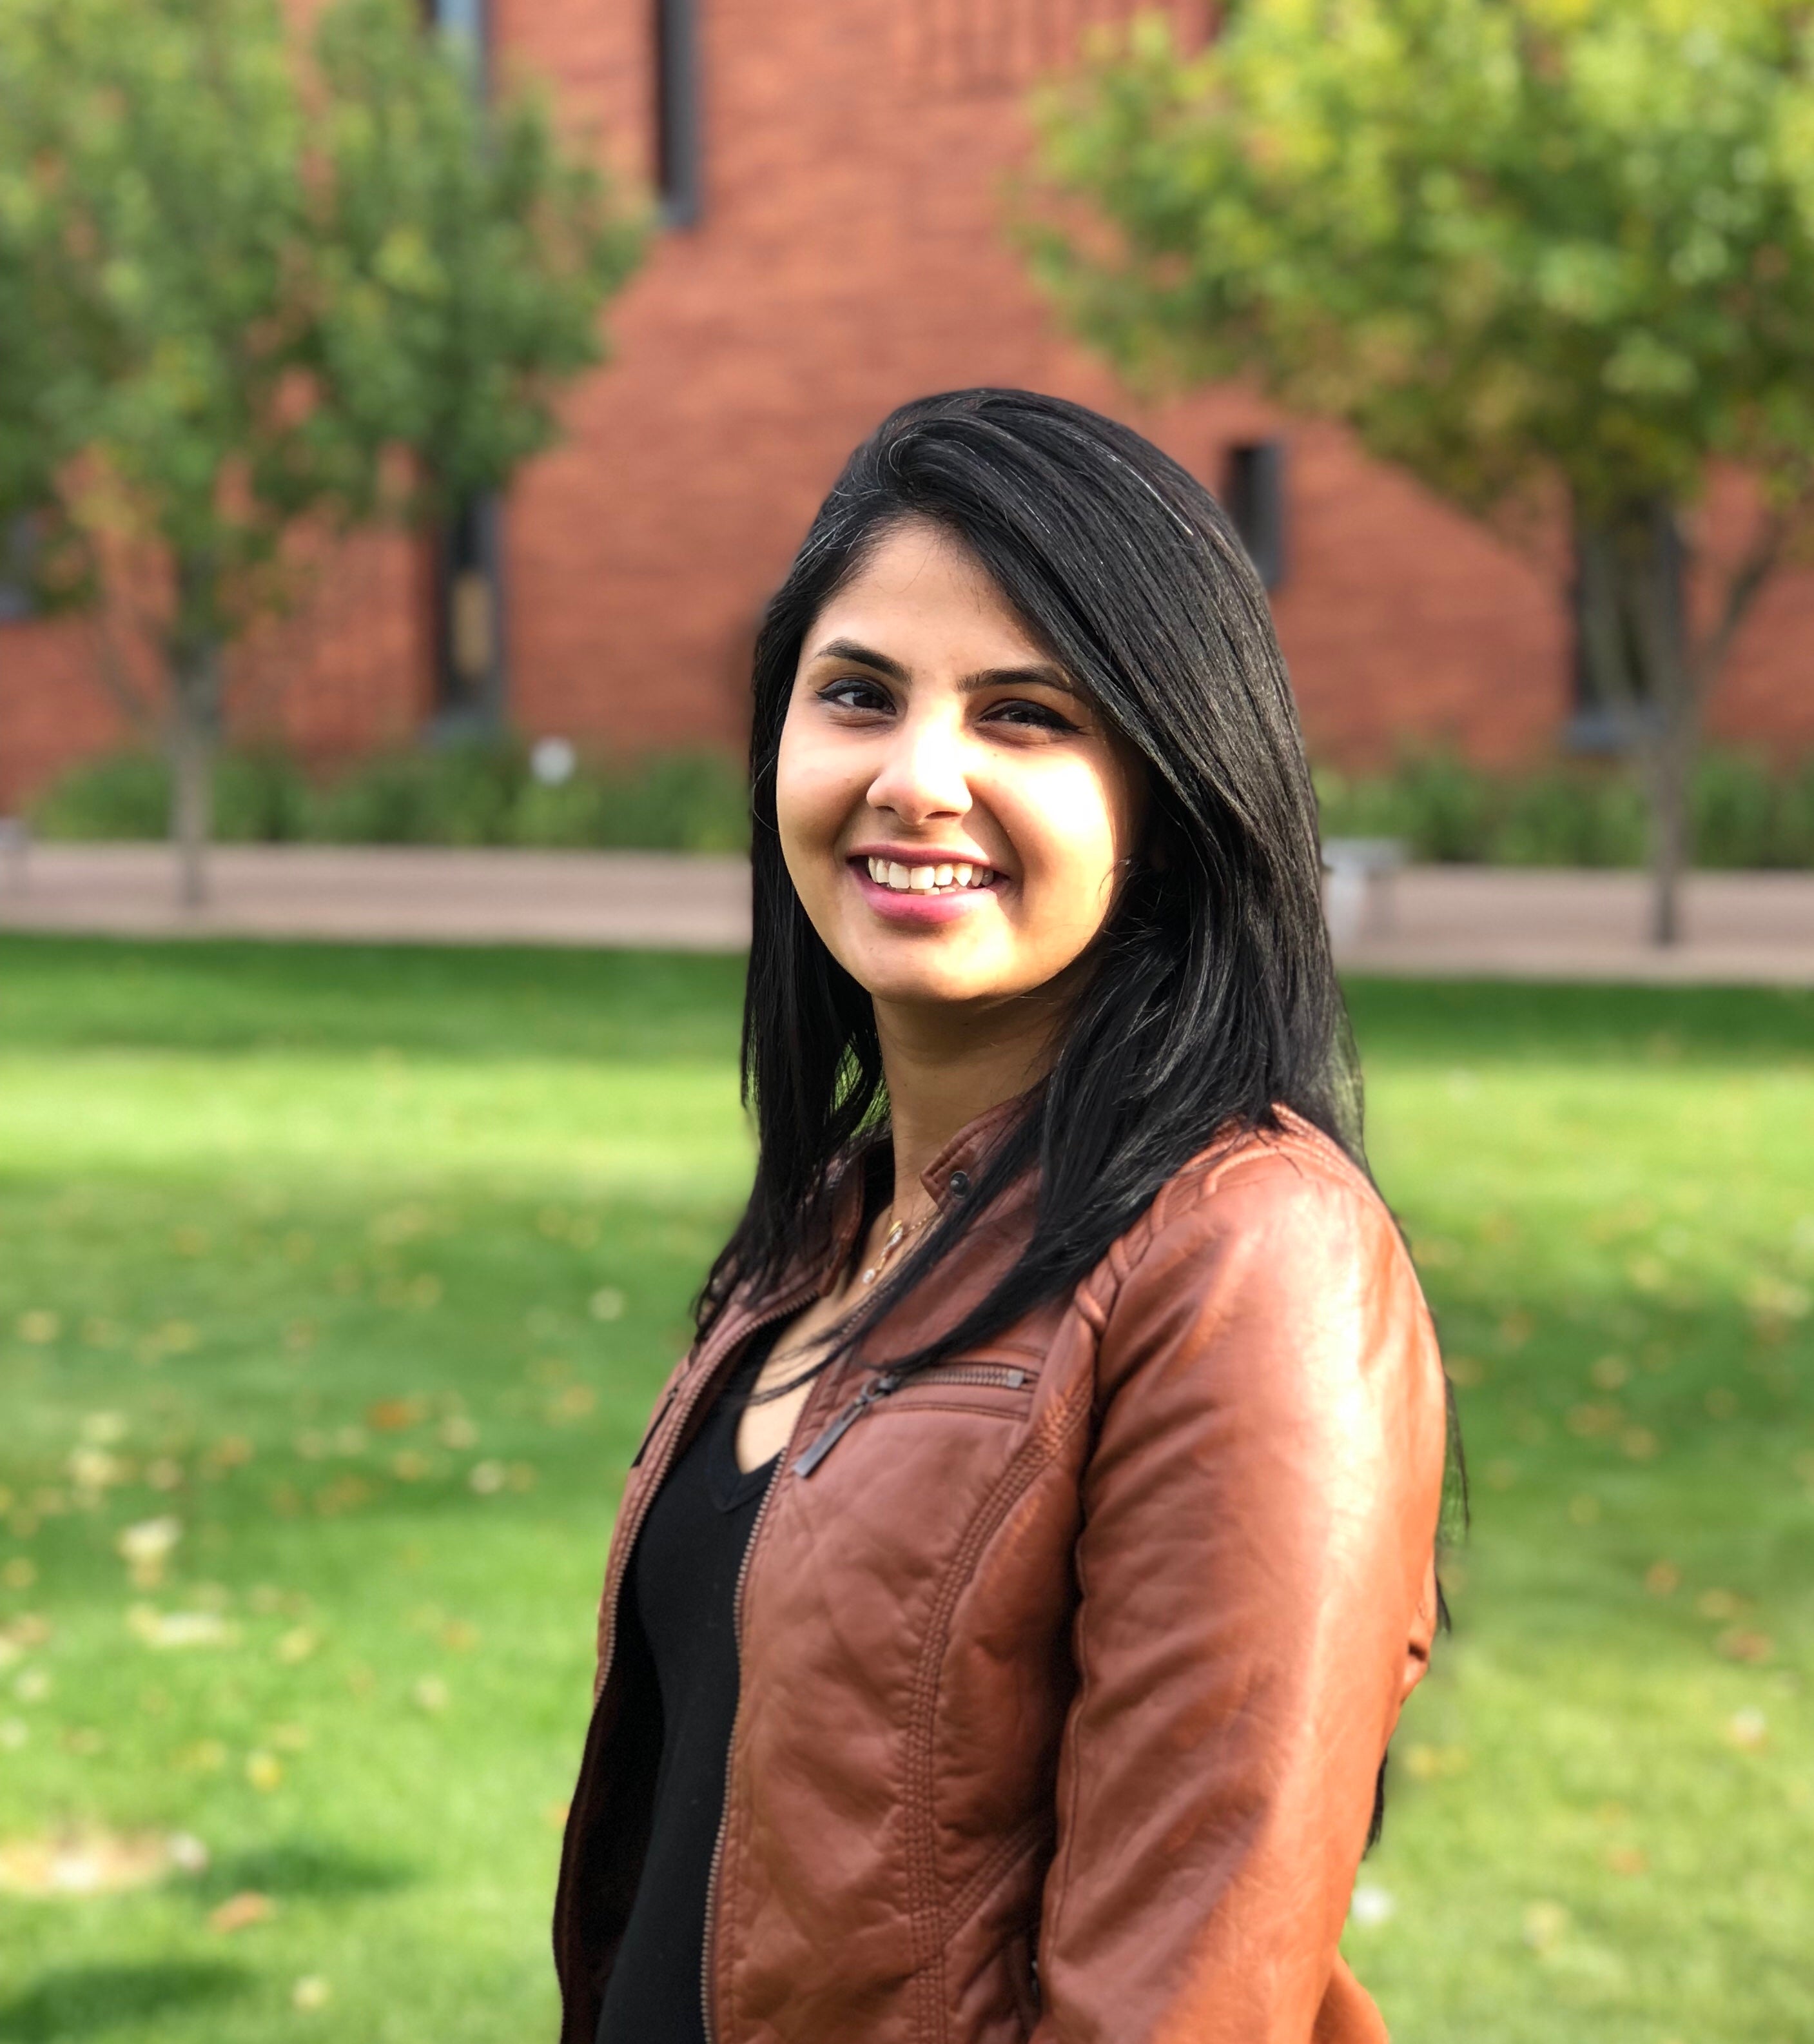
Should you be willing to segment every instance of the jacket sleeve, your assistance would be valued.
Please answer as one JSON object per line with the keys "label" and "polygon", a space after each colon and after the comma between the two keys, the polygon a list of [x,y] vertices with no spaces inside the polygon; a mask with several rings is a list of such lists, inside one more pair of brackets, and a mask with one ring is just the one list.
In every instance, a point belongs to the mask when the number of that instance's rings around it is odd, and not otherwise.
{"label": "jacket sleeve", "polygon": [[1038,2044],[1311,2044],[1385,2038],[1379,2015],[1341,1962],[1337,1946],[1371,1813],[1377,1772],[1403,1700],[1424,1671],[1435,1621],[1434,1556],[1445,1438],[1444,1391],[1433,1335],[1408,1255],[1371,1188],[1271,1151],[1187,1193],[1106,1293],[1099,1332],[1098,1430],[1084,1478],[1075,1646],[1080,1679],[1060,1751],[1055,1850],[1041,1910]]}

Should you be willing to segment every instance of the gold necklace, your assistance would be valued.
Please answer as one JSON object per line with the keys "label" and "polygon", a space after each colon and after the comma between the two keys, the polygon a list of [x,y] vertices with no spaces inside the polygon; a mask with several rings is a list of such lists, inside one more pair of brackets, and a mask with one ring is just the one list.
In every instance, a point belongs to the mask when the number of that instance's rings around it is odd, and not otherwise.
{"label": "gold necklace", "polygon": [[922,1218],[911,1221],[896,1221],[890,1228],[872,1263],[860,1273],[859,1284],[866,1288],[872,1284],[905,1240],[925,1224]]}

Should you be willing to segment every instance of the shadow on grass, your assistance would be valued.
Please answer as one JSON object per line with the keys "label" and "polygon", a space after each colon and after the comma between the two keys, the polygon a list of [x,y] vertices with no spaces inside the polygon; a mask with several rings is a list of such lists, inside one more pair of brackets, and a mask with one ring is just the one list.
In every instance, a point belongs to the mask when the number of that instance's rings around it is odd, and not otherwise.
{"label": "shadow on grass", "polygon": [[226,2001],[246,1991],[253,1977],[244,1969],[224,1964],[176,1961],[159,1964],[98,1965],[60,1969],[46,1973],[22,1993],[0,2004],[0,2044],[58,2044],[178,2011]]}
{"label": "shadow on grass", "polygon": [[290,1839],[215,1861],[198,1891],[209,1902],[249,1890],[278,1897],[339,1898],[395,1891],[420,1878],[416,1870],[404,1863],[370,1858],[339,1846],[307,1839]]}

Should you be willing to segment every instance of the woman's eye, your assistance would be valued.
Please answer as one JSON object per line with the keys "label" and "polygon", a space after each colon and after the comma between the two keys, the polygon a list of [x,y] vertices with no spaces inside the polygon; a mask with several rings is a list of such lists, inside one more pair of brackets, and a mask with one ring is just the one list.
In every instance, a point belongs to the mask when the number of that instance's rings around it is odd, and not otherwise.
{"label": "woman's eye", "polygon": [[819,700],[835,708],[860,711],[888,711],[892,708],[892,700],[880,684],[865,678],[845,676],[829,683],[818,691]]}
{"label": "woman's eye", "polygon": [[1061,732],[1076,732],[1080,728],[1075,721],[1051,705],[1028,699],[1012,699],[994,705],[987,714],[986,720]]}

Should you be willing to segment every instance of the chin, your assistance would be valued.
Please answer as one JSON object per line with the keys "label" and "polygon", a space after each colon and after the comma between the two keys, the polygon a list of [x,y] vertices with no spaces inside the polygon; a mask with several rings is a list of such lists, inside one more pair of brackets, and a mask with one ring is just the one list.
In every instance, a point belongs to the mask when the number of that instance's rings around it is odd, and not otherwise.
{"label": "chin", "polygon": [[975,964],[924,957],[879,957],[872,955],[858,957],[846,968],[873,999],[906,1005],[955,1005],[984,999],[1009,989],[1003,983],[1007,976]]}

